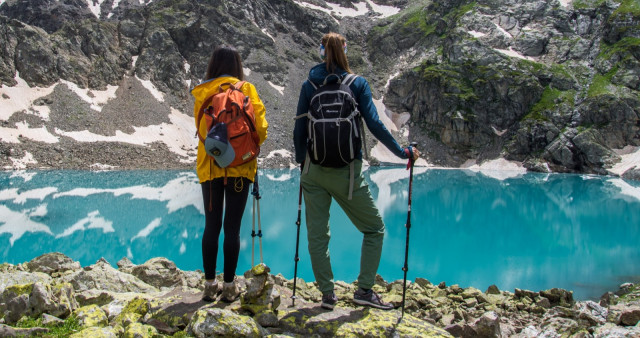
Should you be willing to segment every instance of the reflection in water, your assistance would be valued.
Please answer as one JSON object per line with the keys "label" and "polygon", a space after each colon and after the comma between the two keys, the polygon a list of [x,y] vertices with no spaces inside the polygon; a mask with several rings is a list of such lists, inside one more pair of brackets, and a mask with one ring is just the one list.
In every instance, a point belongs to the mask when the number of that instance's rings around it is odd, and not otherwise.
{"label": "reflection in water", "polygon": [[[573,290],[577,299],[595,298],[640,274],[639,260],[640,188],[637,183],[615,178],[554,174],[497,174],[493,172],[415,168],[412,207],[412,221],[408,278],[424,277],[436,283],[458,284],[463,287],[473,286],[483,290],[493,283],[505,290],[520,288],[536,291],[556,287]],[[200,186],[193,172],[163,171],[93,172],[75,171],[0,172],[0,260],[14,264],[28,261],[42,253],[56,251],[64,253],[85,266],[103,257],[113,264],[125,256],[138,265],[151,257],[163,256],[172,260],[183,270],[201,269],[201,235],[204,224]],[[273,271],[291,279],[293,274],[299,180],[299,170],[262,170],[260,178],[264,258]],[[387,227],[379,274],[387,281],[401,279],[404,256],[408,194],[408,171],[403,168],[368,169],[365,175]],[[331,211],[331,249],[335,278],[349,282],[357,278],[361,236],[335,203]],[[252,204],[250,200],[244,217],[238,274],[250,268]],[[313,280],[306,244],[306,233],[303,220],[300,249],[299,276],[308,281]]]}

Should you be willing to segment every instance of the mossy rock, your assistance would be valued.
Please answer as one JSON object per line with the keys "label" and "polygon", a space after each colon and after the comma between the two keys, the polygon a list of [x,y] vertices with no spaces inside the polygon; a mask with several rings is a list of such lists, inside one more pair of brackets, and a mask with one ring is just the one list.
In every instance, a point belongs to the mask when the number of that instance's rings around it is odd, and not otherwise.
{"label": "mossy rock", "polygon": [[187,333],[200,337],[217,336],[250,337],[261,337],[269,333],[263,328],[251,317],[239,315],[229,310],[214,308],[206,308],[198,311],[194,314],[187,329]]}
{"label": "mossy rock", "polygon": [[102,327],[108,325],[108,318],[105,312],[101,308],[94,304],[82,307],[81,307],[73,311],[73,315],[78,319],[78,322],[81,327]]}
{"label": "mossy rock", "polygon": [[374,309],[366,309],[364,317],[356,322],[342,324],[336,332],[336,336],[340,337],[365,336],[373,336],[378,337],[383,336],[392,337],[390,336],[411,337],[453,337],[448,332],[436,326],[405,313],[400,322],[398,322],[400,315],[398,311],[386,311]]}
{"label": "mossy rock", "polygon": [[139,314],[143,316],[147,314],[151,307],[151,302],[145,298],[136,297],[127,303],[127,305],[123,308],[122,313],[135,313]]}
{"label": "mossy rock", "polygon": [[254,276],[258,276],[263,275],[270,272],[270,268],[266,265],[263,262],[252,267],[251,272]]}
{"label": "mossy rock", "polygon": [[3,298],[6,298],[6,296],[14,297],[22,295],[29,295],[32,293],[33,289],[33,283],[29,283],[27,284],[16,284],[6,287],[3,293]]}
{"label": "mossy rock", "polygon": [[154,337],[158,336],[158,332],[156,328],[150,325],[146,325],[141,323],[133,323],[125,329],[123,337],[126,338]]}
{"label": "mossy rock", "polygon": [[68,337],[71,338],[111,338],[111,337],[115,338],[120,336],[110,327],[89,327],[73,334]]}

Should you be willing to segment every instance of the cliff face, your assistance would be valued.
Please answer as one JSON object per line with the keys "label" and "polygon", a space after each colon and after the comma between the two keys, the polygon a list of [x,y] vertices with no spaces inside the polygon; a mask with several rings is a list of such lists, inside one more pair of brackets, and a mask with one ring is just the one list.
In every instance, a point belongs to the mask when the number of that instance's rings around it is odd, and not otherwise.
{"label": "cliff face", "polygon": [[[574,2],[569,6],[556,1],[453,1],[446,4],[431,3],[403,12],[403,19],[381,23],[370,32],[369,45],[385,45],[371,59],[384,60],[392,57],[407,58],[399,76],[391,80],[384,101],[392,111],[411,113],[410,134],[433,147],[424,147],[431,158],[446,165],[459,165],[469,159],[487,159],[501,156],[524,163],[530,170],[604,173],[606,168],[620,159],[613,150],[639,145],[640,81],[639,45],[640,19],[638,6],[631,1],[613,2]],[[410,54],[401,45],[411,45]]]}
{"label": "cliff face", "polygon": [[[375,95],[383,100],[400,132],[395,135],[402,144],[408,142],[402,128],[408,128],[410,140],[417,140],[430,163],[451,166],[500,157],[522,162],[529,170],[601,173],[619,160],[618,149],[640,146],[640,10],[634,0],[560,2],[556,1],[411,1],[339,2],[251,1],[247,2],[179,0],[87,0],[34,1],[6,0],[0,6],[0,77],[3,109],[0,113],[0,166],[5,167],[88,168],[94,164],[122,168],[193,168],[196,143],[193,133],[191,88],[202,79],[211,50],[221,44],[230,44],[240,50],[248,79],[255,83],[266,105],[270,124],[269,137],[261,154],[263,166],[284,166],[293,160],[280,150],[292,151],[291,133],[300,85],[311,66],[318,62],[317,45],[324,32],[339,31],[348,38],[350,66],[369,80]],[[29,100],[17,87],[32,90]]]}

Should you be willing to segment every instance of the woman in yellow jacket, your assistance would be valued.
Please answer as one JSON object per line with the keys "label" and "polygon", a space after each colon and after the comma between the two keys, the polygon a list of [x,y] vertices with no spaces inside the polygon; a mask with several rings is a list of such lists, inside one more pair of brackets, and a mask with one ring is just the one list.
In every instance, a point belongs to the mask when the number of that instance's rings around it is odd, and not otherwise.
{"label": "woman in yellow jacket", "polygon": [[[205,227],[202,240],[203,267],[206,279],[203,300],[214,301],[220,288],[215,279],[218,242],[221,230],[224,229],[223,253],[224,257],[224,280],[221,299],[231,303],[239,296],[240,292],[235,282],[235,275],[240,247],[240,227],[248,196],[249,189],[257,172],[257,159],[235,167],[221,168],[207,154],[203,143],[199,141],[197,159],[197,173],[201,184],[205,209]],[[224,83],[236,83],[244,80],[241,57],[235,49],[224,46],[215,49],[209,62],[204,82],[195,87],[191,92],[195,99],[194,112],[196,119],[196,127],[201,135],[207,135],[206,119],[197,120],[198,112],[206,98],[219,90],[219,86]],[[256,120],[256,127],[261,144],[266,140],[268,123],[265,118],[266,110],[253,84],[246,82],[241,87],[242,92],[249,97],[253,106]]]}

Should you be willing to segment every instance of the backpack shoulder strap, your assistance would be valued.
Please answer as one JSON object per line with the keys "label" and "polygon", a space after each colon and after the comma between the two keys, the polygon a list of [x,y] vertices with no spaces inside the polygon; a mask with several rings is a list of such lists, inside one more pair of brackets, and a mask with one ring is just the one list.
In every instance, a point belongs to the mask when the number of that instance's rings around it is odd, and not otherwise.
{"label": "backpack shoulder strap", "polygon": [[236,88],[236,89],[241,90],[242,86],[247,82],[243,80],[241,81],[239,81],[232,85]]}
{"label": "backpack shoulder strap", "polygon": [[301,118],[305,118],[305,117],[309,118],[311,117],[309,113],[306,113],[298,115],[293,118],[295,120],[297,120]]}
{"label": "backpack shoulder strap", "polygon": [[342,83],[346,85],[346,86],[350,86],[356,79],[358,76],[359,75],[349,73],[351,74],[348,74],[343,78]]}
{"label": "backpack shoulder strap", "polygon": [[315,91],[316,90],[318,89],[318,86],[309,78],[308,77],[308,82],[311,84]]}
{"label": "backpack shoulder strap", "polygon": [[212,99],[212,96],[208,96],[202,104],[198,112],[196,117],[197,125],[196,134],[200,140],[204,143],[205,138],[200,134],[199,129],[200,124],[203,117],[205,113],[205,111],[211,103]]}

